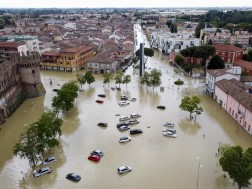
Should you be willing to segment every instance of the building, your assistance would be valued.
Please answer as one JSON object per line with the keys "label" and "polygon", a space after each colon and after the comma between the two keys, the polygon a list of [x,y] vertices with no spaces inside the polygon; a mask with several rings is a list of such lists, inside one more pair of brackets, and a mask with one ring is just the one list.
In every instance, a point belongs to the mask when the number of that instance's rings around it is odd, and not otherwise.
{"label": "building", "polygon": [[252,114],[252,88],[234,79],[230,80],[223,79],[225,80],[218,81],[216,84],[214,96],[217,103],[231,115],[240,125],[243,128],[251,135],[252,135],[252,118],[251,120]]}
{"label": "building", "polygon": [[40,56],[38,52],[29,52],[29,51],[24,54],[20,55],[19,53],[13,54],[11,55],[10,59],[5,61],[0,64],[0,124],[4,122],[6,118],[10,116],[26,98],[30,98],[40,96],[45,94],[45,90],[40,78],[40,72],[39,68]]}
{"label": "building", "polygon": [[49,70],[60,71],[71,72],[80,70],[85,68],[86,66],[87,61],[89,61],[94,55],[92,47],[83,46],[79,46],[79,47],[70,48],[62,50],[57,52],[49,51],[42,53],[42,60],[40,64],[40,68],[42,69]]}
{"label": "building", "polygon": [[167,54],[171,53],[172,52],[179,53],[180,51],[189,47],[196,46],[201,46],[203,41],[197,38],[194,38],[192,33],[177,33],[157,32],[153,32],[151,35],[151,45],[153,48],[157,48],[160,52]]}
{"label": "building", "polygon": [[17,53],[21,56],[26,54],[28,50],[27,44],[26,46],[24,43],[16,42],[0,42],[0,53],[1,57],[5,60],[10,60],[12,56],[16,55]]}
{"label": "building", "polygon": [[228,69],[217,69],[207,70],[206,73],[206,77],[205,81],[206,87],[206,93],[213,97],[213,96],[215,89],[215,83],[221,80],[225,79],[227,80],[234,79],[239,81],[240,79],[241,72],[241,68],[239,67],[232,67]]}
{"label": "building", "polygon": [[234,65],[239,66],[242,68],[242,71],[248,73],[250,75],[252,75],[252,63],[241,59],[236,61],[235,60]]}
{"label": "building", "polygon": [[237,47],[232,45],[216,44],[214,46],[216,50],[215,55],[219,55],[224,61],[227,68],[233,66],[233,65],[237,60],[241,60],[243,56],[243,52],[242,48]]}

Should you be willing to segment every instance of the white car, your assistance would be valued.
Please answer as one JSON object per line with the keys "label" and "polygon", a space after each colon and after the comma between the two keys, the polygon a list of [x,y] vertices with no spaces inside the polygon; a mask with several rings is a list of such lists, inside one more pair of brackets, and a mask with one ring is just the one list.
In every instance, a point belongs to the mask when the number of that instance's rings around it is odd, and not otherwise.
{"label": "white car", "polygon": [[169,122],[165,122],[164,121],[163,126],[174,127],[175,126],[174,123]]}
{"label": "white car", "polygon": [[45,165],[49,163],[56,162],[56,158],[54,157],[49,157],[43,161],[42,164]]}
{"label": "white car", "polygon": [[121,117],[120,116],[119,121],[126,121],[130,119],[128,116],[123,116],[125,117]]}
{"label": "white car", "polygon": [[128,105],[130,103],[127,101],[120,101],[118,104],[121,106]]}
{"label": "white car", "polygon": [[34,173],[34,177],[38,177],[45,174],[48,174],[52,172],[50,168],[51,167],[46,167],[36,170],[34,170],[33,175]]}
{"label": "white car", "polygon": [[98,149],[93,151],[89,154],[93,155],[97,155],[101,157],[105,154],[100,150]]}
{"label": "white car", "polygon": [[139,123],[139,121],[135,119],[133,120],[129,120],[128,124],[131,125]]}
{"label": "white car", "polygon": [[117,171],[118,174],[123,174],[131,171],[133,169],[129,166],[122,166],[118,168]]}
{"label": "white car", "polygon": [[120,131],[123,131],[131,129],[127,126],[122,126],[118,128]]}
{"label": "white car", "polygon": [[119,139],[119,143],[123,143],[131,141],[131,138],[127,136],[124,136]]}
{"label": "white car", "polygon": [[136,118],[141,117],[141,115],[137,113],[133,113],[129,116],[132,118]]}
{"label": "white car", "polygon": [[176,132],[167,131],[163,131],[163,136],[166,136],[176,138],[177,136]]}

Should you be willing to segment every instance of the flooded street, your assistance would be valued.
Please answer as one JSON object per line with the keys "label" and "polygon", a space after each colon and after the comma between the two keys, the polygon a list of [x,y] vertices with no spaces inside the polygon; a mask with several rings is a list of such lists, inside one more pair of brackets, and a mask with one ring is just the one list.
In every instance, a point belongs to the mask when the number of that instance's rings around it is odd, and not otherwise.
{"label": "flooded street", "polygon": [[[245,149],[252,146],[252,138],[223,110],[219,107],[215,101],[208,96],[203,94],[204,85],[203,80],[188,78],[174,72],[172,66],[168,64],[168,57],[163,57],[156,52],[154,57],[148,59],[147,68],[159,68],[162,72],[162,82],[163,92],[158,88],[153,89],[140,86],[138,72],[131,67],[125,73],[131,75],[132,81],[127,86],[121,85],[121,91],[112,91],[110,88],[115,86],[114,81],[109,85],[103,85],[103,79],[101,75],[95,75],[97,81],[90,86],[84,85],[85,92],[80,92],[75,104],[68,114],[62,115],[64,122],[62,128],[62,135],[60,139],[60,146],[49,152],[45,157],[52,155],[57,158],[57,162],[50,165],[52,173],[35,179],[32,174],[33,169],[29,166],[27,160],[14,157],[12,150],[14,145],[27,125],[38,120],[46,106],[50,108],[52,97],[56,94],[52,90],[60,87],[64,83],[75,78],[76,73],[64,73],[44,71],[40,75],[47,92],[45,96],[26,100],[16,112],[1,126],[0,137],[0,178],[1,188],[7,189],[28,188],[40,188],[57,189],[62,188],[112,189],[116,188],[125,189],[162,189],[166,188],[177,189],[191,189],[196,188],[198,178],[198,188],[207,189],[230,189],[237,188],[230,179],[224,178],[216,154],[220,143],[228,143],[241,146]],[[130,136],[128,131],[119,132],[116,126],[120,119],[116,114],[123,116],[128,116],[132,113],[138,113],[143,116],[138,119],[140,123],[130,127],[139,128],[143,130],[143,134],[131,136],[132,141],[122,144],[117,141],[123,136]],[[189,113],[180,110],[179,105],[183,96],[188,94],[199,95],[202,101],[203,114],[197,117],[196,121],[189,120]],[[165,121],[174,122],[178,137],[174,138],[163,137],[162,130],[166,128],[162,125]],[[93,163],[87,159],[91,151],[97,149],[103,150],[104,155],[99,163]],[[138,98],[136,102],[130,102],[128,106],[121,107],[117,104],[120,100],[121,95]],[[117,167],[129,164],[132,168],[132,172],[121,176],[117,174]],[[64,177],[71,172],[78,173],[83,179],[75,184]],[[96,104],[100,92],[107,95],[103,104]],[[178,87],[172,83],[178,79],[185,80],[185,85]],[[97,122],[108,122],[108,128],[97,127]],[[163,110],[156,109],[157,105],[165,105],[167,109]],[[52,78],[53,85],[49,85]]]}

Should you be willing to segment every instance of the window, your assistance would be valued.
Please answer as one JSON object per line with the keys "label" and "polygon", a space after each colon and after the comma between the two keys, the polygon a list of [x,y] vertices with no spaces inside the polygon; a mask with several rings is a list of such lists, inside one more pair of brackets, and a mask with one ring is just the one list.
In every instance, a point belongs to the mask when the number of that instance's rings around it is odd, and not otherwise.
{"label": "window", "polygon": [[238,114],[236,112],[235,117],[236,120],[238,118]]}
{"label": "window", "polygon": [[250,132],[250,124],[248,127],[248,131]]}
{"label": "window", "polygon": [[245,120],[244,125],[245,130],[246,128],[246,124],[247,124]]}
{"label": "window", "polygon": [[32,70],[33,75],[35,72],[35,70]]}
{"label": "window", "polygon": [[229,113],[231,113],[231,108],[229,108]]}
{"label": "window", "polygon": [[232,116],[234,116],[234,109],[232,112]]}

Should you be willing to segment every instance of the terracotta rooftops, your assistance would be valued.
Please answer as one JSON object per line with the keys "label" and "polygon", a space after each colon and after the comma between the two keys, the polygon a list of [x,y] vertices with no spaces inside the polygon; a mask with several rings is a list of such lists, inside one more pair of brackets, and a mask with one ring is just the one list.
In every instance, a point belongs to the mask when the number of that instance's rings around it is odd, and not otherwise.
{"label": "terracotta rooftops", "polygon": [[110,57],[112,56],[108,56],[108,53],[107,55],[106,51],[102,53],[101,53],[90,60],[88,62],[104,63],[112,63],[116,61],[114,56]]}
{"label": "terracotta rooftops", "polygon": [[252,76],[242,76],[241,78],[241,82],[252,82]]}
{"label": "terracotta rooftops", "polygon": [[16,48],[21,45],[20,43],[16,42],[0,42],[0,48]]}
{"label": "terracotta rooftops", "polygon": [[214,46],[217,51],[223,51],[232,52],[243,51],[242,48],[241,48],[231,45],[218,44],[214,45]]}
{"label": "terracotta rooftops", "polygon": [[60,56],[60,52],[58,50],[57,52],[51,51],[46,51],[42,53],[42,56]]}
{"label": "terracotta rooftops", "polygon": [[231,73],[227,72],[227,69],[211,69],[209,70],[208,68],[207,72],[213,76],[216,77],[221,76],[227,74],[229,74],[234,75]]}
{"label": "terracotta rooftops", "polygon": [[243,68],[245,68],[251,70],[252,70],[252,62],[250,62],[243,60],[236,60],[238,61],[234,62],[234,65],[239,66]]}
{"label": "terracotta rooftops", "polygon": [[61,52],[66,53],[75,53],[79,51],[87,51],[92,50],[92,47],[82,46],[78,47],[76,47],[65,49]]}
{"label": "terracotta rooftops", "polygon": [[241,104],[252,112],[252,94],[249,93],[243,89],[247,87],[241,85],[245,85],[243,84],[238,84],[237,86],[237,81],[233,79],[229,80],[223,79],[225,80],[223,80],[216,82],[216,86],[220,88],[223,91],[231,96],[236,100],[241,103]]}

